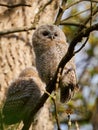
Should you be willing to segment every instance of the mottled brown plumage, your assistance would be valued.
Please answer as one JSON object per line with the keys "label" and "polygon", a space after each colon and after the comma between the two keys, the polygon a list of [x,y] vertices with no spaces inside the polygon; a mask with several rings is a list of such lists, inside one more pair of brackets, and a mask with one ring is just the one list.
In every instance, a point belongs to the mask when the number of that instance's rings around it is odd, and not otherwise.
{"label": "mottled brown plumage", "polygon": [[23,121],[27,120],[30,113],[33,108],[36,104],[40,97],[42,93],[43,88],[44,90],[44,85],[40,79],[38,75],[37,70],[33,67],[31,68],[27,68],[21,72],[18,78],[10,84],[7,94],[5,104],[4,102],[3,113],[4,119],[3,119],[5,123],[10,125],[21,121],[22,119]]}
{"label": "mottled brown plumage", "polygon": [[[33,45],[36,57],[36,65],[40,76],[43,81],[47,84],[48,84],[50,80],[54,75],[58,66],[58,65],[62,58],[66,53],[68,49],[68,43],[66,42],[66,38],[64,34],[61,29],[54,25],[42,25],[34,32],[33,37]],[[59,86],[60,88],[60,98],[61,102],[65,102],[69,100],[72,96],[77,85],[76,75],[75,71],[75,67],[73,59],[71,59],[66,65],[63,72],[62,77],[61,77]]]}

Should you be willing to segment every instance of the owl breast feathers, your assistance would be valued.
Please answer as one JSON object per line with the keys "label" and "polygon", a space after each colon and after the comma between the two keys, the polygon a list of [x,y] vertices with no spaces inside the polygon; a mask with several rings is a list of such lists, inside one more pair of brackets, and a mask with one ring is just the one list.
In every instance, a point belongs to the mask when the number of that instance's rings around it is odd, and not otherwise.
{"label": "owl breast feathers", "polygon": [[[67,44],[65,35],[62,30],[58,27],[54,25],[42,25],[34,32],[32,41],[34,50],[35,51],[36,59],[36,65],[40,76],[43,82],[44,81],[47,85],[52,77],[53,79],[53,77],[55,73],[59,63],[63,57],[66,53],[68,49],[68,42]],[[77,82],[75,68],[74,59],[72,58],[66,65],[63,71],[62,77],[61,77],[59,86],[60,88],[60,98],[61,102],[65,102],[69,100],[72,96],[74,92],[75,88],[77,88]]]}
{"label": "owl breast feathers", "polygon": [[41,81],[35,68],[31,67],[33,68],[27,68],[21,72],[18,78],[10,84],[7,94],[5,104],[4,102],[3,113],[4,119],[3,119],[5,123],[10,125],[21,121],[22,119],[24,122],[26,118],[27,120],[31,111],[34,107],[39,99],[42,93],[43,87],[44,89],[44,85]]}

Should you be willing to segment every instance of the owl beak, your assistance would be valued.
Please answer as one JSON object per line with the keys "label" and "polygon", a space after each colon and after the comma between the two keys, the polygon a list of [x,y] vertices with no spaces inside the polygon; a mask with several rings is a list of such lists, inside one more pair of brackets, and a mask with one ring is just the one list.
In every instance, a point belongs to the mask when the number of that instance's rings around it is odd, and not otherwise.
{"label": "owl beak", "polygon": [[52,40],[56,37],[52,34],[49,34],[48,37],[49,38]]}

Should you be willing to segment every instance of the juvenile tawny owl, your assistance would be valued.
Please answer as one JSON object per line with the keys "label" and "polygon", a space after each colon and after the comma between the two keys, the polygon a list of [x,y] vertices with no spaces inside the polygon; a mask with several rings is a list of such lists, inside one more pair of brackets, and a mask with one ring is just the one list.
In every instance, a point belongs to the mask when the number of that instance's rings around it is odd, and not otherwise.
{"label": "juvenile tawny owl", "polygon": [[[68,43],[66,42],[66,38],[62,30],[56,26],[54,25],[42,25],[34,32],[32,41],[36,57],[36,65],[40,76],[43,81],[47,84],[49,83],[49,81],[54,75],[58,66],[58,65],[62,58],[66,53],[68,49]],[[60,88],[60,98],[61,102],[65,102],[69,100],[72,96],[76,87],[77,87],[77,83],[75,69],[74,61],[72,58],[66,65],[63,72],[62,77],[61,77],[59,86]]]}
{"label": "juvenile tawny owl", "polygon": [[18,78],[14,81],[13,81],[9,87],[7,94],[6,100],[3,108],[3,113],[4,119],[3,119],[5,123],[10,125],[21,121],[22,119],[25,123],[25,120],[27,120],[30,113],[32,109],[36,104],[40,97],[41,96],[44,84],[42,82],[39,77],[36,69],[32,67],[33,68],[27,68],[21,72]]}

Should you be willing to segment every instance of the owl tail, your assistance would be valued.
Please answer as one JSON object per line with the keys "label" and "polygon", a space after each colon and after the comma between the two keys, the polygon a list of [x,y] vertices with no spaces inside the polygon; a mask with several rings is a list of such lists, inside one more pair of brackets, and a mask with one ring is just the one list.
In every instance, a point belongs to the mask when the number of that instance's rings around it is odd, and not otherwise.
{"label": "owl tail", "polygon": [[75,88],[78,88],[76,87],[72,84],[68,84],[67,86],[60,86],[60,101],[63,103],[67,102],[72,98],[74,94]]}

